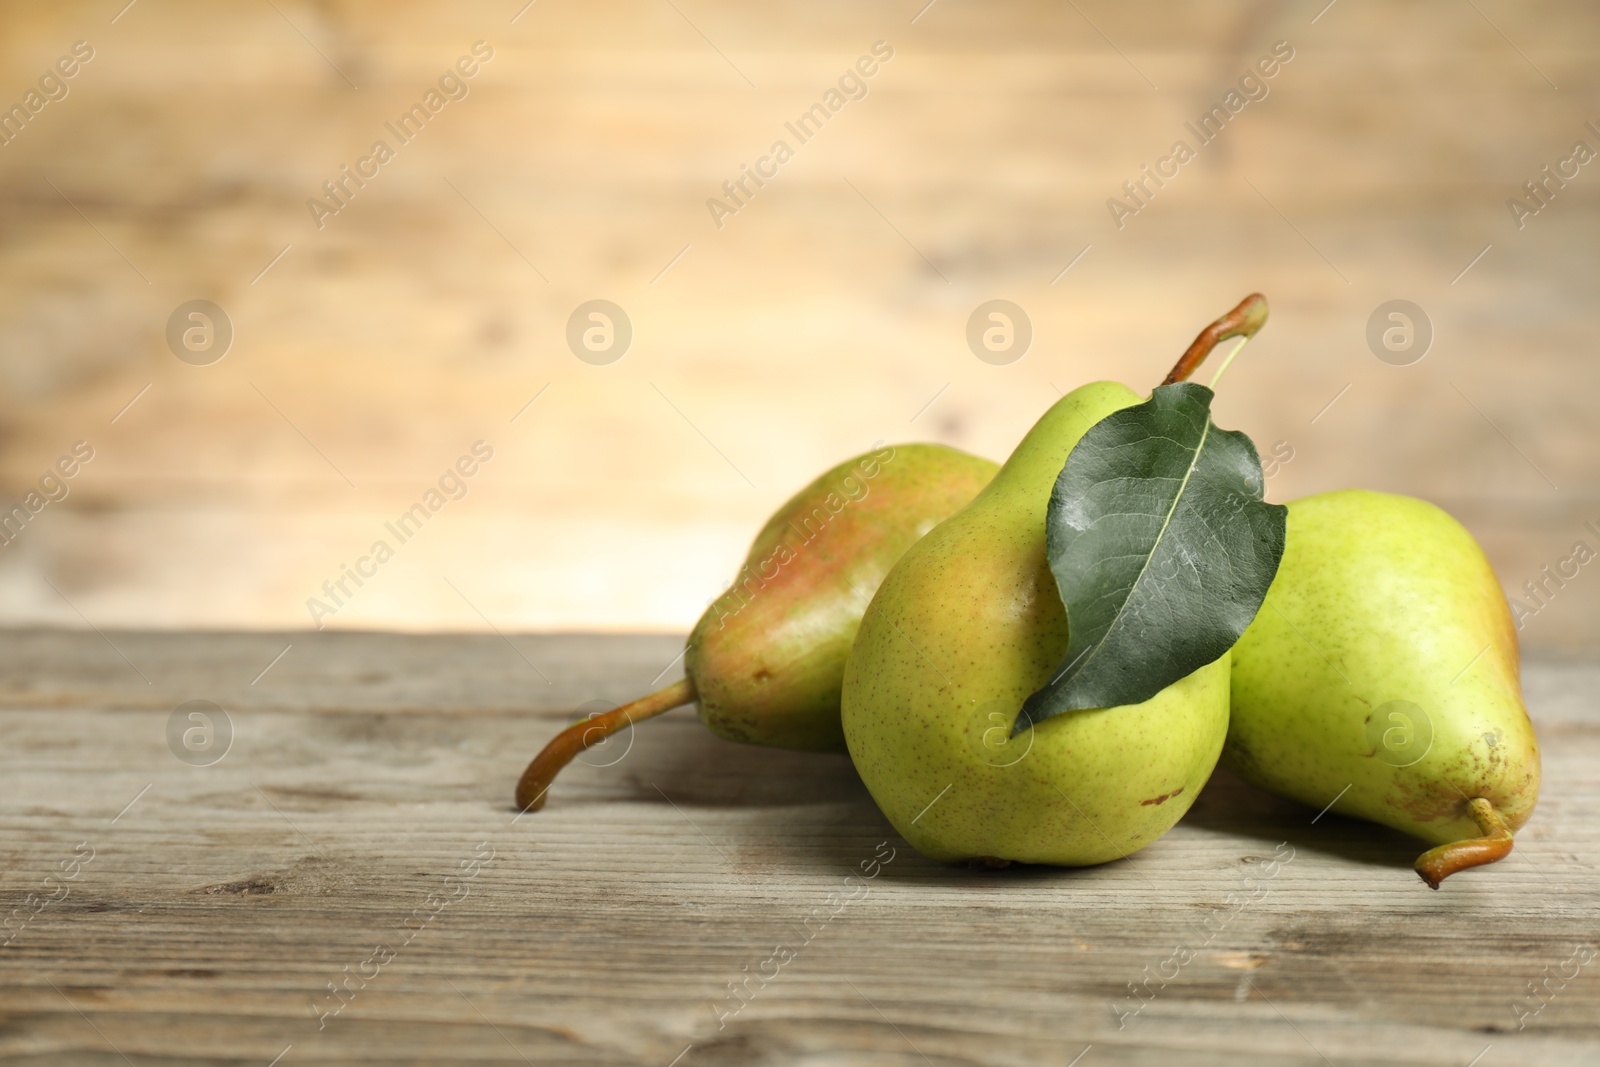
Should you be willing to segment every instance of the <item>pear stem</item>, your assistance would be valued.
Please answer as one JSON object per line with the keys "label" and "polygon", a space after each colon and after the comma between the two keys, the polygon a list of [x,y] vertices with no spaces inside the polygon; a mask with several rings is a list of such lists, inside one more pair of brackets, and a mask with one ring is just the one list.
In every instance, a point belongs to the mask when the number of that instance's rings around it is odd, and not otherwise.
{"label": "pear stem", "polygon": [[1509,855],[1513,847],[1513,833],[1488,799],[1474,798],[1468,802],[1468,811],[1485,836],[1441,845],[1425,852],[1415,863],[1415,870],[1431,888],[1437,890],[1444,878],[1469,868],[1498,861]]}
{"label": "pear stem", "polygon": [[[1252,293],[1226,314],[1214,321],[1199,333],[1171,370],[1161,385],[1167,385],[1187,380],[1220,342],[1232,337],[1252,338],[1265,323],[1269,311],[1266,299],[1261,293]],[[1242,341],[1227,358],[1229,363],[1242,345]]]}
{"label": "pear stem", "polygon": [[686,678],[656,692],[607,712],[573,724],[551,739],[524,771],[516,787],[515,802],[519,811],[538,811],[544,806],[546,794],[553,780],[566,765],[581,752],[629,726],[696,700],[698,694],[692,681]]}

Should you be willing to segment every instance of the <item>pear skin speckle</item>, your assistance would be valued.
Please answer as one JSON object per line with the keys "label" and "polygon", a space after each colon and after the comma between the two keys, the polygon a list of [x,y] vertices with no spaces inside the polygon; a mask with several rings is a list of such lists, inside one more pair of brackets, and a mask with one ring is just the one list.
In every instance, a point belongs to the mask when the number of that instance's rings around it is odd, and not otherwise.
{"label": "pear skin speckle", "polygon": [[698,622],[687,643],[684,668],[697,689],[700,720],[714,733],[729,740],[791,749],[843,751],[839,706],[844,664],[866,605],[891,567],[928,527],[961,509],[988,483],[999,467],[992,462],[943,445],[911,444],[877,449],[829,469],[784,504],[758,533],[733,587],[715,600]]}
{"label": "pear skin speckle", "polygon": [[1103,381],[1075,389],[1047,412],[977,499],[918,542],[892,570],[865,615],[845,670],[842,725],[855,766],[886,817],[917,850],[933,859],[990,863],[1003,860],[1072,866],[1101,863],[1130,854],[1160,837],[1185,813],[1217,762],[1226,731],[1229,675],[1226,654],[1137,706],[1080,711],[1054,717],[1011,739],[1010,730],[1024,700],[1056,671],[1069,643],[1065,611],[1046,560],[1044,521],[1052,486],[1071,449],[1094,422],[1142,399],[1124,386]]}
{"label": "pear skin speckle", "polygon": [[1321,810],[1338,796],[1333,811],[1374,821],[1438,844],[1480,836],[1465,807],[1469,798],[1488,798],[1512,829],[1525,823],[1537,798],[1540,750],[1521,698],[1517,636],[1503,591],[1479,545],[1450,515],[1423,500],[1349,489],[1290,502],[1286,551],[1263,608],[1233,651],[1232,714],[1223,761],[1248,781]]}

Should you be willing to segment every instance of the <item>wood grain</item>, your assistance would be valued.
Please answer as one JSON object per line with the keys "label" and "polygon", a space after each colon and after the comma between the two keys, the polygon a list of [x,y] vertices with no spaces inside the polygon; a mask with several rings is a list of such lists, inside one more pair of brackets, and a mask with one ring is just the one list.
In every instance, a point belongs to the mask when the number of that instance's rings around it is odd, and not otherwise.
{"label": "wood grain", "polygon": [[[885,824],[845,758],[768,751],[719,741],[681,711],[652,722],[559,778],[546,811],[514,820],[510,791],[526,757],[584,704],[636,696],[672,666],[679,644],[669,637],[11,632],[0,641],[0,916],[26,904],[83,842],[94,858],[0,950],[0,1059],[9,1064],[353,1064],[1005,1064],[1103,1064],[1415,1064],[1494,1067],[1591,1063],[1600,1053],[1600,962],[1565,963],[1600,936],[1599,725],[1591,709],[1600,669],[1590,663],[1530,663],[1525,688],[1545,751],[1543,800],[1508,861],[1428,891],[1408,868],[1419,842],[1270,798],[1219,772],[1183,824],[1135,857],[1094,869],[974,871],[922,861]],[[172,709],[195,698],[224,707],[235,735],[226,757],[204,768],[177,760],[164,736]],[[1517,1029],[1530,982],[1571,976]],[[776,973],[741,1006],[728,984]],[[341,1012],[327,985],[353,973]],[[1128,987],[1149,979],[1142,1008]]]}

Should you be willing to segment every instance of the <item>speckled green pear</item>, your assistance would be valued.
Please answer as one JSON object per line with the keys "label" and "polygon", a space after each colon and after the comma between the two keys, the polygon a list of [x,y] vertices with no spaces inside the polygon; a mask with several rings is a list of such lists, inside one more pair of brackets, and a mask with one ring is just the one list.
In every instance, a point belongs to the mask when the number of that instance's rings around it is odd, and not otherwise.
{"label": "speckled green pear", "polygon": [[867,601],[908,546],[973,499],[999,469],[992,461],[940,444],[905,444],[877,449],[827,470],[777,510],[756,536],[734,585],[707,608],[686,642],[685,674],[694,682],[700,719],[712,732],[730,740],[790,749],[843,751],[839,709],[843,668]]}
{"label": "speckled green pear", "polygon": [[1188,809],[1216,763],[1227,730],[1228,662],[1225,656],[1182,679],[1141,705],[1060,714],[1010,739],[1010,730],[1024,700],[1058,669],[1068,644],[1067,618],[1046,558],[1045,520],[1051,489],[1070,451],[1087,430],[1103,417],[1144,399],[1120,384],[1099,381],[1074,390],[1050,409],[1025,437],[993,481],[971,503],[928,533],[892,569],[866,611],[846,665],[843,692],[843,730],[855,766],[885,816],[919,852],[939,860],[1010,861],[1076,866],[1105,862],[1128,854],[1162,836]]}
{"label": "speckled green pear", "polygon": [[684,679],[610,711],[575,723],[552,738],[527,766],[516,787],[515,801],[519,810],[540,810],[555,776],[580,752],[644,720],[693,701],[698,704],[701,721],[718,736],[752,744],[813,751],[843,751],[839,698],[845,662],[866,604],[896,560],[924,533],[971,501],[998,469],[991,461],[939,444],[883,446],[831,468],[790,498],[762,527],[731,587],[708,607],[686,642]]}
{"label": "speckled green pear", "polygon": [[1439,844],[1480,837],[1487,830],[1468,802],[1485,799],[1511,831],[1523,825],[1535,805],[1540,777],[1539,746],[1521,698],[1517,638],[1505,595],[1482,551],[1469,533],[1446,512],[1420,499],[1347,489],[1289,503],[1286,550],[1264,605],[1233,651],[1232,716],[1223,761],[1245,778],[1275,793],[1388,826]]}

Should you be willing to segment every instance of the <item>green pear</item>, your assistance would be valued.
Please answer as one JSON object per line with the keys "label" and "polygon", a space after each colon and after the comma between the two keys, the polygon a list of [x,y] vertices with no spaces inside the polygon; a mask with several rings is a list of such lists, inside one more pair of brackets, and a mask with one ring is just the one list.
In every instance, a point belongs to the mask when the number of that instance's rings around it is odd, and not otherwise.
{"label": "green pear", "polygon": [[1057,671],[1068,646],[1067,617],[1046,557],[1046,514],[1053,485],[1075,443],[1101,418],[1144,399],[1123,385],[1098,381],[1074,390],[1052,407],[1027,434],[987,488],[912,547],[884,580],[862,621],[844,673],[843,728],[853,763],[884,815],[917,851],[938,860],[1088,865],[1125,856],[1161,836],[1187,810],[1217,762],[1228,723],[1227,655],[1179,680],[1141,705],[1058,714],[1011,738],[1022,703]]}
{"label": "green pear", "polygon": [[698,702],[701,721],[716,735],[741,742],[801,750],[844,751],[840,717],[840,694],[846,658],[868,602],[893,565],[915,541],[970,501],[999,469],[993,462],[943,445],[913,444],[879,448],[833,467],[786,501],[758,533],[732,586],[709,606],[686,641],[684,681],[568,728],[549,742],[523,773],[515,796],[519,810],[541,809],[551,780],[580,751],[637,722],[691,702]]}
{"label": "green pear", "polygon": [[914,444],[882,449],[843,463],[820,476],[779,509],[757,535],[734,585],[708,608],[687,640],[686,672],[694,680],[701,720],[713,733],[731,740],[796,750],[845,751],[840,721],[840,695],[845,663],[866,606],[894,564],[912,544],[971,500],[1000,469],[994,462],[943,445]]}
{"label": "green pear", "polygon": [[1511,832],[1525,823],[1536,802],[1540,773],[1538,744],[1521,698],[1517,638],[1505,595],[1479,545],[1451,515],[1421,499],[1348,489],[1290,502],[1285,553],[1263,607],[1233,650],[1232,714],[1223,761],[1244,778],[1276,794],[1388,826],[1442,846],[1418,860],[1418,872],[1433,886],[1453,871],[1499,858],[1509,851]]}

